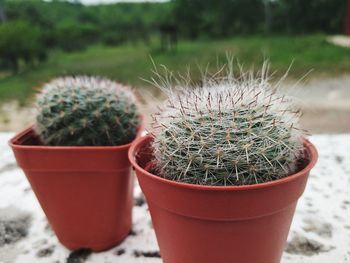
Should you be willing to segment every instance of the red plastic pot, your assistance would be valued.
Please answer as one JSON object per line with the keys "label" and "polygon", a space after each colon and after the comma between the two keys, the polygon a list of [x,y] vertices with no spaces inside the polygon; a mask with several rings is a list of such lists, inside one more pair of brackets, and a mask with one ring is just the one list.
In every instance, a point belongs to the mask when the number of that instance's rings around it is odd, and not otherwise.
{"label": "red plastic pot", "polygon": [[162,257],[165,263],[226,263],[230,262],[245,263],[279,263],[282,254],[298,199],[303,193],[310,170],[315,164],[317,160],[317,152],[315,148],[309,141],[305,141],[305,150],[309,158],[303,169],[297,173],[286,178],[270,182],[255,185],[219,187],[194,185],[172,181],[161,178],[146,171],[148,165],[153,159],[152,150],[150,144],[153,138],[149,136],[138,139],[133,143],[129,151],[129,158],[136,171],[139,182],[147,200]]}
{"label": "red plastic pot", "polygon": [[83,248],[88,248],[94,251],[100,251],[108,249],[120,243],[128,234],[131,228],[133,199],[133,177],[131,173],[131,166],[127,154],[130,144],[119,146],[105,146],[101,147],[93,146],[77,146],[73,147],[67,146],[42,146],[36,137],[32,127],[21,132],[11,139],[9,143],[13,150],[18,164],[23,170],[33,189],[53,229],[61,243],[71,250]]}

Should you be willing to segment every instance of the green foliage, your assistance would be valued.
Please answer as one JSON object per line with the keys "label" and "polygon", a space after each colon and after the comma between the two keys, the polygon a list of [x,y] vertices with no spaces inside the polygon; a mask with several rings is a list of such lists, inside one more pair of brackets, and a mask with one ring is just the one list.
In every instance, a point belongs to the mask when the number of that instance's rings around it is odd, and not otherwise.
{"label": "green foliage", "polygon": [[127,144],[135,138],[140,124],[140,116],[136,104],[135,98],[132,92],[128,88],[110,80],[94,77],[78,76],[76,77],[67,77],[55,79],[45,85],[42,91],[38,96],[37,101],[37,106],[38,112],[36,120],[35,130],[45,145],[62,146],[110,146]]}
{"label": "green foliage", "polygon": [[174,3],[174,15],[181,34],[187,37],[194,38],[201,36],[206,36],[211,38],[229,36],[240,34],[259,32],[260,26],[262,24],[264,16],[263,9],[263,2],[260,0],[235,0],[231,1],[223,0],[218,0],[214,1],[210,0],[176,0]]}
{"label": "green foliage", "polygon": [[157,31],[158,24],[169,16],[165,16],[170,13],[170,3],[121,3],[106,5],[96,5],[86,6],[81,4],[64,1],[21,0],[5,1],[5,8],[8,19],[13,20],[19,19],[27,21],[31,24],[40,28],[45,34],[47,41],[45,42],[51,48],[57,47],[67,51],[77,50],[97,42],[105,43],[109,45],[120,44],[121,42],[130,41],[134,42],[141,41],[147,42],[150,35]]}
{"label": "green foliage", "polygon": [[93,25],[85,24],[78,24],[71,21],[67,21],[58,25],[56,29],[56,33],[55,37],[56,39],[56,43],[61,49],[65,51],[70,52],[78,50],[82,50],[92,43],[97,42],[95,41],[97,34],[98,36],[97,30]]}
{"label": "green foliage", "polygon": [[121,46],[114,47],[96,46],[90,47],[81,52],[64,53],[60,52],[52,52],[48,61],[37,66],[31,70],[22,71],[18,74],[13,76],[0,76],[0,101],[13,99],[28,102],[34,92],[34,88],[39,86],[58,75],[75,75],[79,74],[100,75],[127,83],[138,88],[144,88],[148,85],[139,78],[151,78],[149,53],[156,63],[168,65],[171,70],[186,73],[186,69],[182,65],[190,65],[193,78],[199,81],[200,75],[195,68],[198,63],[203,65],[210,63],[210,67],[213,71],[217,56],[220,62],[224,62],[226,50],[231,52],[248,67],[262,62],[265,56],[271,59],[272,69],[279,76],[288,68],[293,60],[293,64],[289,78],[298,78],[313,68],[313,72],[308,76],[312,78],[322,76],[335,76],[348,73],[350,66],[350,53],[348,49],[328,44],[324,35],[297,36],[254,36],[236,38],[217,41],[179,41],[176,53],[161,53],[153,50],[155,43],[149,47],[140,44],[136,46],[126,44]]}
{"label": "green foliage", "polygon": [[348,1],[342,0],[310,0],[306,1],[302,0],[280,0],[271,2],[272,7],[273,25],[272,23],[273,30],[277,32],[302,33],[316,32],[335,33],[344,33],[345,19],[346,5]]}
{"label": "green foliage", "polygon": [[25,22],[21,21],[8,21],[10,22],[0,23],[0,58],[11,67],[14,72],[18,72],[19,62],[20,59],[28,63],[32,63],[36,60],[45,60],[46,56],[46,52],[45,48],[41,45],[41,35],[39,29],[35,27],[31,26]]}
{"label": "green foliage", "polygon": [[340,33],[344,32],[344,22],[346,1],[322,0],[312,0],[308,1],[300,0],[233,0],[229,1],[225,0],[175,0],[173,13],[176,23],[179,28],[181,35],[192,38],[203,37],[216,38],[221,37],[234,36],[238,34],[256,33],[263,32],[264,27],[272,32],[287,33],[294,33],[298,34],[302,33],[317,32]]}
{"label": "green foliage", "polygon": [[[6,18],[10,22],[20,20],[25,22],[33,28],[26,31],[26,39],[35,39],[40,33],[40,51],[38,56],[26,55],[26,60],[33,60],[33,57],[46,58],[46,49],[59,49],[66,51],[84,50],[89,45],[100,43],[109,46],[115,46],[130,42],[135,43],[141,42],[149,46],[152,38],[159,33],[160,28],[166,26],[176,27],[178,34],[178,39],[185,38],[216,39],[254,33],[265,33],[265,29],[272,33],[292,33],[296,34],[314,32],[340,33],[344,31],[345,1],[323,0],[312,0],[308,1],[300,0],[214,0],[176,0],[160,3],[143,2],[139,3],[120,3],[105,5],[96,5],[86,6],[76,2],[56,0],[52,1],[34,0],[2,0],[1,19]],[[7,56],[0,64],[11,66],[15,72],[18,65],[18,58]],[[19,44],[15,41],[14,47]]]}
{"label": "green foliage", "polygon": [[220,75],[222,68],[214,77],[204,76],[200,85],[192,84],[190,79],[183,80],[175,79],[176,87],[169,81],[173,75],[169,73],[163,77],[158,72],[159,80],[155,82],[156,86],[168,92],[168,99],[163,109],[154,116],[154,138],[153,146],[155,158],[155,170],[158,175],[168,179],[187,183],[205,185],[246,185],[262,183],[279,179],[298,171],[298,162],[303,156],[302,132],[298,127],[299,111],[295,110],[290,98],[283,97],[277,91],[281,82],[274,86],[269,83],[265,64],[260,75],[255,76],[250,72],[242,72],[237,78],[233,74],[231,61],[227,73]]}
{"label": "green foliage", "polygon": [[[41,29],[50,41],[50,47],[55,46],[67,51],[67,43],[75,44],[68,38],[73,35],[75,42],[86,42],[85,45],[96,42],[103,42],[109,45],[129,41],[143,41],[147,42],[151,35],[158,31],[160,25],[169,24],[177,26],[180,37],[195,38],[199,37],[208,38],[218,38],[243,34],[264,32],[265,23],[269,19],[272,32],[293,33],[320,32],[334,33],[343,32],[344,28],[345,7],[346,1],[322,0],[280,0],[276,1],[270,0],[177,0],[161,3],[120,3],[105,5],[86,6],[76,2],[60,1],[25,0],[7,0],[3,6],[8,20],[23,20]],[[93,28],[94,37],[87,39],[85,30],[87,26]],[[72,27],[64,42],[62,39],[67,29],[63,25]]]}

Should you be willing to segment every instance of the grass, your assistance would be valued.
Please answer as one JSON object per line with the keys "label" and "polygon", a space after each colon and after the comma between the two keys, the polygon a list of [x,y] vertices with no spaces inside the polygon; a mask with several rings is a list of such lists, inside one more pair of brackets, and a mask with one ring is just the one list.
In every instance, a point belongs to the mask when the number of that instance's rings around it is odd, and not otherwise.
{"label": "grass", "polygon": [[[272,62],[272,69],[277,71],[281,74],[285,72],[293,60],[293,66],[291,72],[291,77],[299,78],[313,68],[313,76],[324,75],[335,75],[350,72],[350,50],[328,44],[323,35],[312,35],[310,36],[259,36],[239,37],[226,40],[188,42],[182,41],[178,44],[176,52],[162,53],[153,48],[140,45],[128,45],[117,47],[94,46],[80,52],[71,53],[53,52],[47,62],[33,68],[23,70],[18,74],[13,76],[0,73],[0,100],[16,99],[22,102],[26,102],[38,87],[55,76],[71,74],[89,74],[106,76],[124,83],[139,87],[148,85],[140,77],[148,79],[152,75],[151,71],[152,65],[150,58],[151,55],[156,64],[164,64],[172,70],[184,72],[188,64],[195,69],[197,64],[206,65],[209,61],[214,67],[218,58],[223,60],[227,51],[236,56],[239,61],[248,67],[252,65],[259,66],[266,57]],[[194,71],[194,76],[199,75],[198,71]]]}

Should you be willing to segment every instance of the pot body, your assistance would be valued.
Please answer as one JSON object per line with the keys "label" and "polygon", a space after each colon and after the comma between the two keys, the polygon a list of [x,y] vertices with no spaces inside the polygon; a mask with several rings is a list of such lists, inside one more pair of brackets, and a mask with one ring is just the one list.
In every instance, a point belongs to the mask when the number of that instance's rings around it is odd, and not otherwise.
{"label": "pot body", "polygon": [[86,248],[96,251],[106,250],[120,243],[128,234],[131,228],[133,197],[133,177],[131,173],[131,165],[127,158],[127,151],[131,145],[99,147],[73,147],[41,146],[35,137],[33,130],[29,128],[15,136],[10,142],[18,164],[23,170],[32,188],[54,231],[61,243],[71,250]]}
{"label": "pot body", "polygon": [[305,149],[310,159],[303,169],[299,172],[286,178],[258,185],[219,187],[192,185],[171,181],[155,176],[144,169],[153,158],[150,146],[153,137],[150,136],[136,140],[129,152],[129,158],[136,169],[137,176],[148,203],[162,257],[165,263],[229,263],[233,262],[246,263],[276,263],[280,262],[281,257],[298,200],[305,188],[309,172],[316,162],[317,152],[311,143],[305,140]]}

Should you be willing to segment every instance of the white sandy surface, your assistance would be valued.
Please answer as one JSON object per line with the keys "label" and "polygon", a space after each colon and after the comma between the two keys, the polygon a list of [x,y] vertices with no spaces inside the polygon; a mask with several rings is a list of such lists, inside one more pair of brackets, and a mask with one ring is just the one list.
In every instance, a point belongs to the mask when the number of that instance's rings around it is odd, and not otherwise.
{"label": "white sandy surface", "polygon": [[[16,167],[14,158],[10,149],[7,145],[7,141],[13,133],[0,133],[0,234],[1,232],[1,225],[14,228],[12,234],[6,239],[9,244],[2,245],[0,236],[0,263],[10,262],[23,263],[93,262],[98,263],[118,262],[125,263],[162,263],[161,259],[157,256],[158,248],[152,227],[147,205],[140,202],[140,188],[136,186],[135,197],[139,200],[134,208],[134,222],[133,233],[119,246],[103,253],[72,253],[63,247],[50,229],[43,213],[22,171]],[[318,163],[312,173],[306,190],[298,205],[294,220],[289,236],[289,241],[281,263],[337,263],[350,262],[350,134],[348,135],[318,135],[311,138],[318,149],[320,155]]]}

